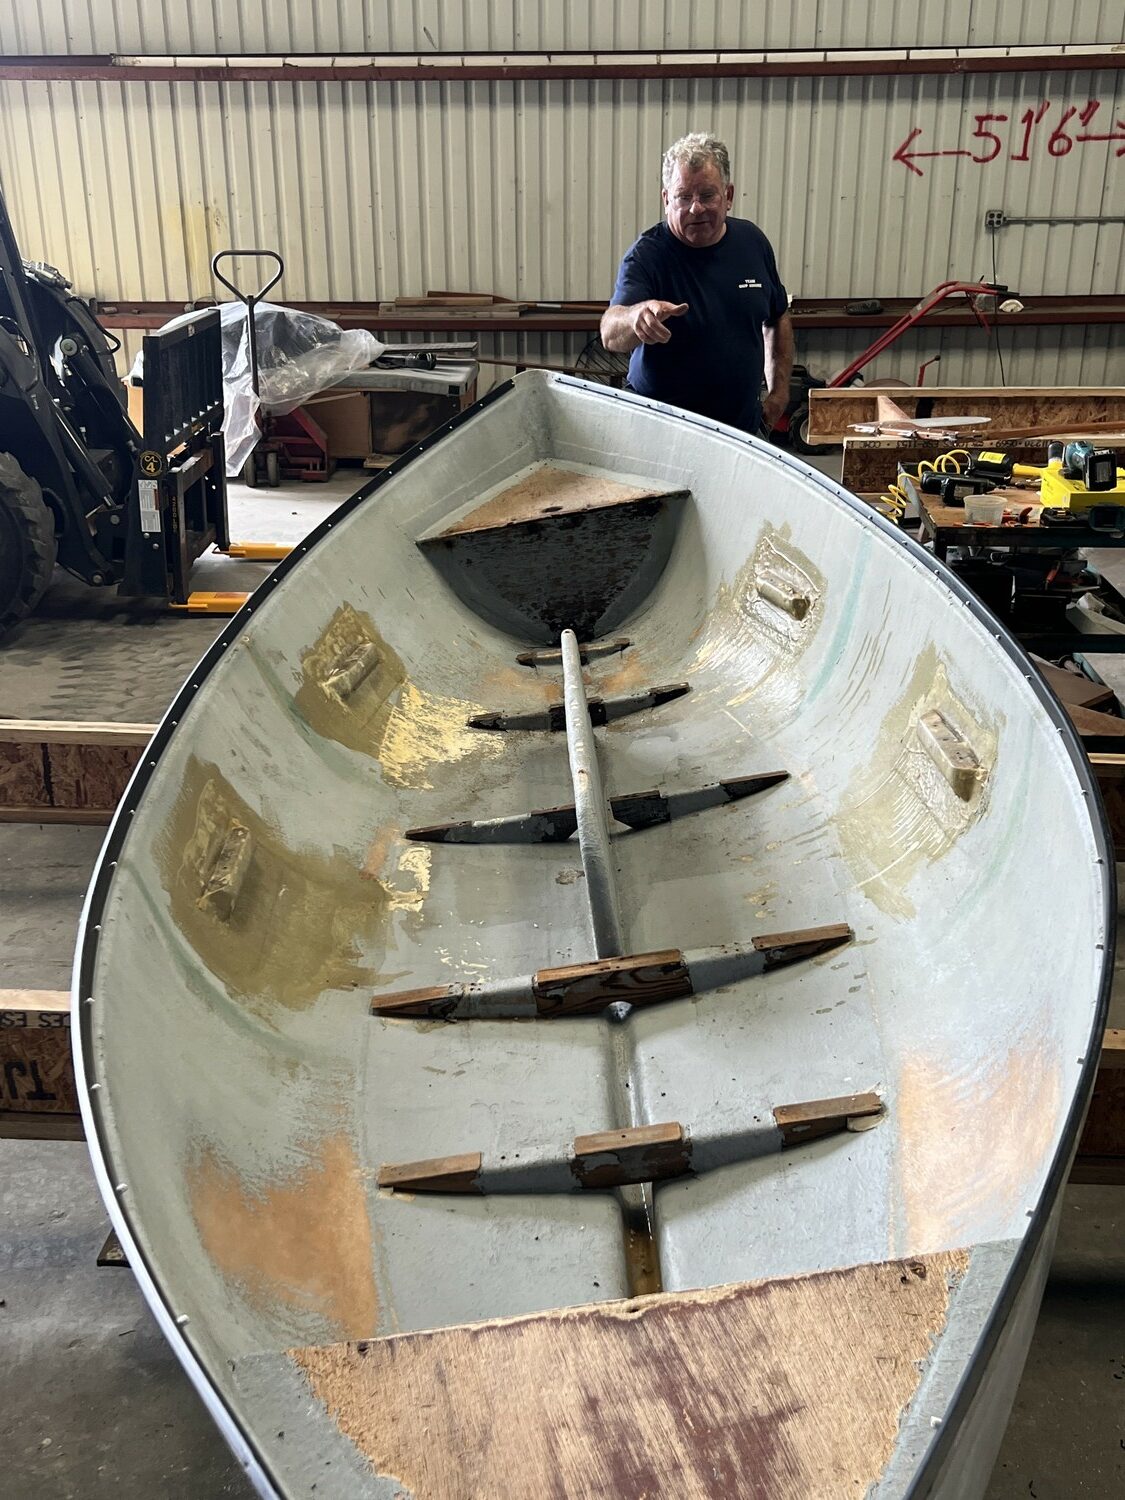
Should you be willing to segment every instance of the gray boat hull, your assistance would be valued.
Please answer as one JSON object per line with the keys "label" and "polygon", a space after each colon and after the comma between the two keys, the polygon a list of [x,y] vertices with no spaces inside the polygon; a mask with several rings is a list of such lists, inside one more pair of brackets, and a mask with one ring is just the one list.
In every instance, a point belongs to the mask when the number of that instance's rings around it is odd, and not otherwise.
{"label": "gray boat hull", "polygon": [[[1112,966],[1113,871],[1096,790],[1068,720],[1016,646],[943,567],[835,485],[777,450],[688,415],[574,380],[520,377],[375,483],[284,563],[215,644],[168,713],[119,810],[88,897],[75,973],[75,1043],[88,1140],[115,1226],[165,1332],[262,1493],[348,1493],[542,1493],[541,1452],[562,1493],[719,1494],[743,1471],[767,1494],[977,1494],[1033,1323],[1056,1201],[1093,1076]],[[585,663],[597,757],[610,813],[657,791],[676,814],[647,827],[607,826],[623,953],[663,961],[624,968],[631,1010],[550,1011],[591,992],[571,971],[606,957],[593,911],[586,841],[436,841],[416,833],[573,806],[558,661],[522,665],[571,614],[589,637],[627,636],[630,646]],[[633,1318],[628,1368],[656,1371],[667,1349],[702,1404],[667,1430],[666,1393],[642,1380],[618,1411],[608,1399],[606,1339]],[[851,1358],[879,1372],[854,1431],[802,1392],[807,1367],[848,1375]],[[414,1405],[372,1431],[365,1412],[396,1409],[407,1364],[429,1390],[441,1365],[462,1370],[464,1399],[416,1430]],[[481,1436],[481,1414],[515,1399],[471,1360],[520,1373],[527,1447]],[[528,1403],[562,1358],[571,1402],[595,1411],[593,1448],[556,1406]],[[728,1375],[690,1361],[713,1344],[716,1297],[726,1310]],[[594,566],[600,505],[614,518],[603,589]],[[734,801],[706,789],[788,773]],[[718,1418],[707,1401],[730,1378],[738,1400]],[[636,1423],[652,1467],[608,1461],[633,1450]],[[509,586],[496,547],[529,570]]]}

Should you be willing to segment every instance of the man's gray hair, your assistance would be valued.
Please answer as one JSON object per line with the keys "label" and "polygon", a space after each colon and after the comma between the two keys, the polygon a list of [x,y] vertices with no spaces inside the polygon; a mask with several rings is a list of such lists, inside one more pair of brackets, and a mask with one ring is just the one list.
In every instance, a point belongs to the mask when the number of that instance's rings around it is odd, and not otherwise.
{"label": "man's gray hair", "polygon": [[730,161],[728,149],[722,141],[707,132],[694,132],[684,136],[673,143],[664,154],[662,168],[662,182],[664,187],[668,188],[678,167],[682,166],[689,171],[694,171],[710,163],[718,169],[724,187],[730,183]]}

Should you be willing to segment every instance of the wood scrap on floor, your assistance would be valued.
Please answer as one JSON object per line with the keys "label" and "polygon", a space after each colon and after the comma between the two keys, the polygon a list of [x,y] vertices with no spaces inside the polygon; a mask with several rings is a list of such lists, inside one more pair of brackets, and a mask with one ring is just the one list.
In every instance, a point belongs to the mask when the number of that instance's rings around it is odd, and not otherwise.
{"label": "wood scrap on floor", "polygon": [[16,989],[0,991],[0,1137],[27,1139],[82,1139],[82,1129],[71,1054],[70,1021],[70,996],[66,992]]}
{"label": "wood scrap on floor", "polygon": [[99,824],[108,823],[139,758],[155,730],[154,724],[10,720],[0,720],[0,822],[25,822]]}
{"label": "wood scrap on floor", "polygon": [[1054,665],[1031,653],[1031,660],[1064,706],[1075,705],[1092,711],[1116,706],[1117,698],[1112,688],[1104,683],[1096,681],[1080,672],[1072,672]]}

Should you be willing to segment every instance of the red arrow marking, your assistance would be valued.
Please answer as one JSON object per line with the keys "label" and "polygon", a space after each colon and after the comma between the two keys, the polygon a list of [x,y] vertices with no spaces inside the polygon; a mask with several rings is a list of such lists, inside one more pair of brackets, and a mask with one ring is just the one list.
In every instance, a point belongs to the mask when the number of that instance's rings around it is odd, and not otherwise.
{"label": "red arrow marking", "polygon": [[965,149],[953,149],[930,151],[912,151],[908,149],[913,141],[922,133],[922,127],[915,127],[893,154],[892,160],[901,162],[906,168],[921,177],[925,174],[913,164],[916,159],[952,156],[972,156],[972,152]]}
{"label": "red arrow marking", "polygon": [[1112,142],[1116,141],[1122,143],[1115,152],[1115,156],[1119,157],[1125,154],[1125,121],[1118,119],[1115,123],[1115,129],[1108,133],[1075,135],[1074,139],[1076,143],[1093,142]]}

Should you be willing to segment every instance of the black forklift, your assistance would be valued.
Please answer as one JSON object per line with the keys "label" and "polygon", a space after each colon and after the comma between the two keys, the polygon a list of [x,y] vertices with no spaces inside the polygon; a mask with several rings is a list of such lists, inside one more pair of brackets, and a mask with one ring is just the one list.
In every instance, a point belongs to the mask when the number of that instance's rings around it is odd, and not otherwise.
{"label": "black forklift", "polygon": [[192,564],[208,546],[228,549],[220,317],[215,307],[189,313],[144,340],[143,433],[128,418],[126,394],[113,365],[119,342],[105,331],[62,274],[46,264],[23,262],[3,196],[0,192],[0,636],[35,609],[57,564],[89,585],[116,586],[120,594],[152,597],[183,608],[192,608],[189,578]]}

